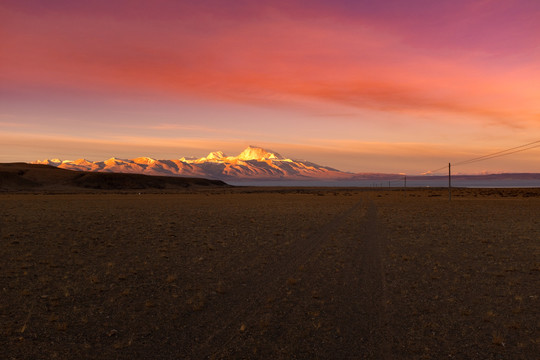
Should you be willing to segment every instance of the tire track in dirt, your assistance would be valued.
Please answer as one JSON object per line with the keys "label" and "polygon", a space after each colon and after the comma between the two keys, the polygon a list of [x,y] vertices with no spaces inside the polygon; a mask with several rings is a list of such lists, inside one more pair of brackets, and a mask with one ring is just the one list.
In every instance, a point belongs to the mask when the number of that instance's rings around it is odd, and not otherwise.
{"label": "tire track in dirt", "polygon": [[[193,359],[207,358],[212,357],[221,351],[230,341],[236,337],[245,319],[263,307],[267,299],[280,290],[288,277],[309,260],[311,256],[319,250],[322,246],[339,227],[343,225],[348,218],[363,206],[364,202],[362,198],[352,206],[335,216],[329,221],[310,235],[295,244],[288,257],[284,257],[282,261],[270,265],[262,277],[258,277],[252,284],[248,284],[241,290],[236,292],[233,299],[230,299],[231,306],[227,314],[221,314],[220,319],[213,319],[220,322],[220,327],[206,335],[206,340],[193,346],[191,353]],[[204,324],[200,324],[197,328],[209,330]]]}
{"label": "tire track in dirt", "polygon": [[[367,205],[367,211],[361,223],[360,230],[353,239],[356,244],[356,250],[351,252],[360,259],[357,263],[350,261],[346,282],[350,284],[346,289],[342,300],[351,299],[344,308],[344,315],[349,314],[349,319],[346,323],[350,328],[346,331],[345,342],[355,346],[350,346],[359,352],[348,356],[354,358],[389,359],[389,337],[385,312],[386,301],[384,286],[385,282],[382,259],[382,248],[385,238],[379,226],[377,216],[377,209],[374,203],[370,201]],[[357,337],[361,336],[359,343]]]}
{"label": "tire track in dirt", "polygon": [[[281,358],[362,359],[390,359],[390,339],[385,312],[386,301],[382,257],[382,248],[386,237],[377,220],[377,209],[373,202],[368,202],[365,213],[351,215],[340,227],[336,238],[321,247],[321,250],[307,261],[305,274],[309,274],[303,287],[291,301],[297,305],[288,308],[273,319],[275,324],[288,324],[294,328],[293,332],[286,331],[277,337],[276,343],[288,348],[289,353],[281,354]],[[321,313],[317,318],[312,318],[314,326],[318,322],[317,330],[306,328],[306,314],[314,310]],[[312,289],[323,298],[324,302],[312,299]],[[338,273],[332,265],[333,261],[335,265],[344,264]],[[303,342],[309,337],[309,346],[295,345]],[[304,321],[303,327],[299,324],[294,324],[295,320]]]}

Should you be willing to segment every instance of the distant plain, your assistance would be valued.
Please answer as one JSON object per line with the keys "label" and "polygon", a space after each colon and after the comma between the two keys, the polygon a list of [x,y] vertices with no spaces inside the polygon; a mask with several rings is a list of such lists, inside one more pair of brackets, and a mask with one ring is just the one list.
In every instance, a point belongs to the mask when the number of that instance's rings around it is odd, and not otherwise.
{"label": "distant plain", "polygon": [[225,188],[216,187],[172,193],[159,189],[149,193],[106,191],[94,194],[0,194],[0,288],[3,296],[0,306],[0,346],[6,359],[59,358],[131,359],[210,358],[251,358],[302,359],[306,358],[429,359],[453,358],[468,359],[531,359],[537,357],[540,344],[540,189],[454,189],[451,203],[445,189],[403,189]]}

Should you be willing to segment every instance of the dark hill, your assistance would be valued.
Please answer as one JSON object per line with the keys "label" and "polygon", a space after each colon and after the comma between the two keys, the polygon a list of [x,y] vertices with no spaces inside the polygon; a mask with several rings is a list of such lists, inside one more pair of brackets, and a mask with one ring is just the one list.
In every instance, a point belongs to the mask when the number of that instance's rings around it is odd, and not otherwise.
{"label": "dark hill", "polygon": [[22,163],[0,163],[0,191],[35,191],[46,190],[75,191],[85,189],[114,190],[177,189],[208,187],[223,187],[228,185],[222,181],[199,178],[152,176],[137,174],[115,173],[83,172],[62,169],[51,166]]}

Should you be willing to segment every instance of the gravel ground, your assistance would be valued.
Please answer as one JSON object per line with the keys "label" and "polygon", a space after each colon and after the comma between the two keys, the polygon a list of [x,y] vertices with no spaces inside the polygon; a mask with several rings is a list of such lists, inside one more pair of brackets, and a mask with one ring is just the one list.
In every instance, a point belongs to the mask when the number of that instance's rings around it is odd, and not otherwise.
{"label": "gravel ground", "polygon": [[540,216],[540,190],[530,189],[487,190],[454,190],[452,203],[442,190],[278,189],[245,188],[170,194],[0,194],[0,291],[0,358],[11,359],[184,359],[222,358],[301,359],[396,359],[536,359],[540,345]]}

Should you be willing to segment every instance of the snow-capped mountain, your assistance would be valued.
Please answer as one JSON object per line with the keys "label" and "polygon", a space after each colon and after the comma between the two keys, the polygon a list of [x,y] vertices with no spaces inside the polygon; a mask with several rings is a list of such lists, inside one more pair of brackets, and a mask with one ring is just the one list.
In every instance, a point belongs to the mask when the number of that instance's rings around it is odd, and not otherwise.
{"label": "snow-capped mountain", "polygon": [[288,159],[275,152],[254,146],[250,146],[237,156],[228,156],[220,151],[215,151],[202,158],[184,158],[169,160],[158,160],[147,157],[140,157],[128,160],[124,159],[113,158],[103,161],[89,161],[85,159],[79,159],[74,161],[54,159],[32,162],[36,164],[43,164],[71,170],[101,172],[135,173],[150,175],[200,177],[224,180],[258,179],[262,180],[285,179],[297,180],[304,179],[329,179],[333,180],[350,178],[352,174],[344,172],[328,167],[315,164],[310,162]]}

